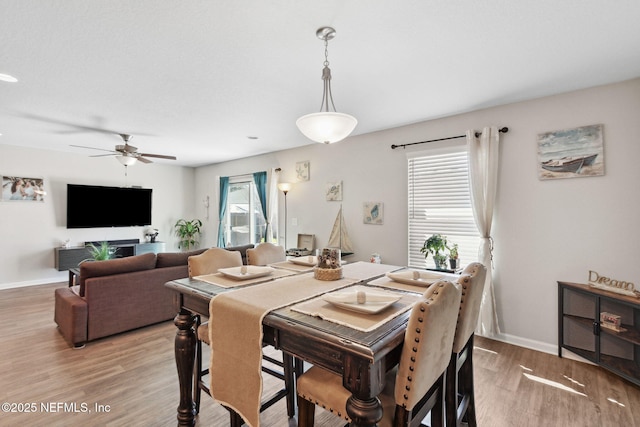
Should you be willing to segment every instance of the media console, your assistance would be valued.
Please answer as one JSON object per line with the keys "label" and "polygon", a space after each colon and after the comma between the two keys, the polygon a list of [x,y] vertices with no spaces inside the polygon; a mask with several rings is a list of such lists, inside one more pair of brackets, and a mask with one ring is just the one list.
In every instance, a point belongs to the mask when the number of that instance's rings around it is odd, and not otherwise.
{"label": "media console", "polygon": [[[109,245],[113,246],[117,248],[116,257],[125,257],[147,253],[157,253],[165,251],[165,242],[140,243],[138,239],[130,239],[128,240],[122,240],[108,241]],[[79,247],[65,248],[61,247],[55,248],[55,266],[58,271],[63,271],[78,267],[79,263],[84,260],[92,258],[86,246]],[[96,242],[86,242],[86,244],[93,244],[98,246],[103,242],[100,241]]]}

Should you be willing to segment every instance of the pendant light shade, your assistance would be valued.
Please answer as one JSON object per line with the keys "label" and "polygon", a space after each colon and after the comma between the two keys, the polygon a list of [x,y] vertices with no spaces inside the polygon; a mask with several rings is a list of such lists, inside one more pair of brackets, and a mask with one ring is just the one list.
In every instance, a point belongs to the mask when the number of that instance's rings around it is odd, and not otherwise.
{"label": "pendant light shade", "polygon": [[[328,144],[337,142],[342,140],[350,135],[357,125],[357,121],[353,116],[343,113],[336,112],[331,90],[331,71],[329,67],[328,54],[328,40],[333,39],[336,33],[334,29],[330,27],[322,27],[316,31],[316,36],[325,42],[325,58],[322,76],[323,84],[323,96],[320,112],[308,114],[301,117],[296,121],[296,125],[305,136],[315,142]],[[329,103],[333,110],[329,111]]]}
{"label": "pendant light shade", "polygon": [[305,115],[299,118],[296,122],[298,128],[305,136],[313,141],[326,144],[338,142],[349,136],[357,124],[357,120],[352,116],[347,114],[335,112],[319,112]]}

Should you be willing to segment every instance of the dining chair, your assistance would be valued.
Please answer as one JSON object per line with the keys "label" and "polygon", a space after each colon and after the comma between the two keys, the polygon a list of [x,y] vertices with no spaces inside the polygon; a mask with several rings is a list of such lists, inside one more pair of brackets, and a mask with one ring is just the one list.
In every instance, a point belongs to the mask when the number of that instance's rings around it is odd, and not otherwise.
{"label": "dining chair", "polygon": [[[287,408],[289,417],[293,416],[295,411],[293,391],[294,380],[293,363],[291,356],[282,353],[282,361],[268,355],[263,355],[263,359],[270,363],[263,364],[262,371],[284,382],[284,387],[274,393],[261,404],[261,412],[269,407],[284,397],[287,397]],[[201,254],[188,257],[188,269],[190,278],[197,276],[216,273],[218,269],[243,266],[241,252],[218,248],[211,248]],[[210,345],[208,322],[202,322],[200,315],[196,315],[195,321],[196,335],[196,353],[194,371],[194,389],[193,398],[196,414],[199,413],[202,391],[211,396],[209,385],[203,379],[209,372],[209,368],[202,369],[202,343]],[[231,427],[238,427],[242,425],[242,419],[235,411],[230,411]],[[275,364],[278,368],[270,367]]]}
{"label": "dining chair", "polygon": [[[389,371],[385,378],[385,388],[379,396],[383,409],[382,419],[377,423],[381,427],[418,426],[431,411],[431,425],[437,427],[444,425],[444,378],[452,347],[461,295],[459,287],[449,281],[441,280],[429,287],[415,304],[411,310],[402,348],[399,365]],[[351,394],[342,384],[342,376],[328,371],[315,365],[297,379],[297,389],[299,414],[298,427],[314,426],[315,404],[350,422],[354,421],[346,411],[346,404]]]}
{"label": "dining chair", "polygon": [[482,263],[475,262],[468,265],[463,271],[457,282],[461,288],[462,294],[458,319],[449,365],[446,372],[445,403],[445,412],[448,427],[460,426],[463,421],[470,427],[477,427],[476,419],[473,374],[473,351],[474,333],[478,320],[486,275],[486,268]]}
{"label": "dining chair", "polygon": [[276,245],[268,242],[263,242],[251,249],[247,249],[247,265],[267,265],[273,263],[281,262],[286,260],[286,256],[285,249],[281,246]]}

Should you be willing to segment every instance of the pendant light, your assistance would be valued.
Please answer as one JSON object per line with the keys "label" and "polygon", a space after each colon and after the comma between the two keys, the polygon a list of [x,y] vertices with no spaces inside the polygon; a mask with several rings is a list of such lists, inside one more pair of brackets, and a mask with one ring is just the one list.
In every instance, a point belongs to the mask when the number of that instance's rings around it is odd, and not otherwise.
{"label": "pendant light", "polygon": [[[328,41],[335,37],[336,31],[330,27],[322,27],[316,31],[316,36],[325,42],[325,57],[324,66],[322,74],[323,86],[323,95],[320,112],[304,115],[297,120],[296,124],[300,131],[308,138],[316,142],[328,144],[340,141],[350,135],[356,126],[358,121],[352,116],[344,113],[336,112],[332,96],[331,87],[331,71],[329,67],[328,54]],[[330,102],[333,111],[328,110]]]}

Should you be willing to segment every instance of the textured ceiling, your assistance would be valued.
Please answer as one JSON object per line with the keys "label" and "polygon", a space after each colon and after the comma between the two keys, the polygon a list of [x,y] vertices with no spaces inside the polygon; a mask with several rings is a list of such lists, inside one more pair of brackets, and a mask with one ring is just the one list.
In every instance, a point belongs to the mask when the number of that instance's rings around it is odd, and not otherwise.
{"label": "textured ceiling", "polygon": [[316,28],[329,25],[337,29],[337,37],[329,43],[329,58],[333,74],[333,93],[337,110],[354,115],[360,121],[354,134],[363,134],[429,119],[634,78],[640,76],[640,1],[636,0],[502,0],[422,0],[418,1],[358,0],[295,1],[291,0],[185,0],[0,0],[0,72],[18,77],[19,83],[0,83],[0,143],[93,155],[101,153],[69,145],[111,149],[121,142],[116,133],[134,134],[131,143],[144,152],[177,156],[177,161],[157,160],[161,163],[197,166],[310,144],[294,125],[298,116],[320,110],[323,44],[315,35]]}

